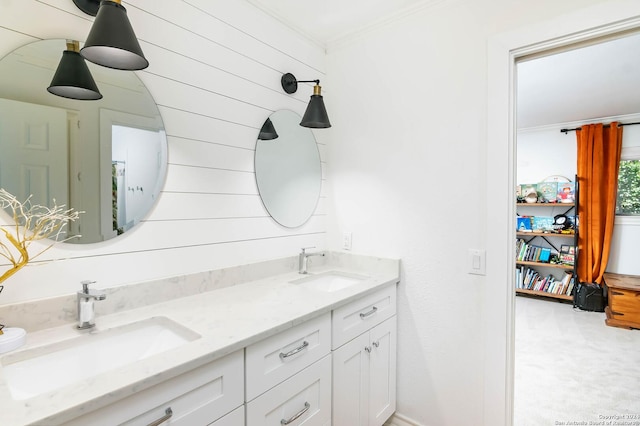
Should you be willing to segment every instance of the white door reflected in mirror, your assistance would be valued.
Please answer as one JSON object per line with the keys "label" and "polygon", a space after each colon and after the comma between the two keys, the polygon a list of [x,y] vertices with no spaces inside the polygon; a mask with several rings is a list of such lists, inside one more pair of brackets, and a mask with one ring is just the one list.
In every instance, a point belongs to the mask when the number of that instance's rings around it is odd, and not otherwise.
{"label": "white door reflected in mirror", "polygon": [[[100,100],[76,100],[53,95],[47,91],[66,46],[66,39],[41,40],[21,46],[0,59],[0,186],[24,201],[30,194],[32,203],[50,207],[54,198],[58,204],[84,212],[79,219],[69,225],[68,235],[82,235],[67,242],[76,244],[95,243],[110,239],[130,229],[146,217],[155,203],[164,184],[167,167],[167,140],[159,110],[146,87],[134,72],[126,72],[103,67],[87,62],[88,67],[103,96]],[[118,141],[118,127],[129,128],[126,152]],[[114,186],[114,176],[116,185],[120,176],[123,186]]]}

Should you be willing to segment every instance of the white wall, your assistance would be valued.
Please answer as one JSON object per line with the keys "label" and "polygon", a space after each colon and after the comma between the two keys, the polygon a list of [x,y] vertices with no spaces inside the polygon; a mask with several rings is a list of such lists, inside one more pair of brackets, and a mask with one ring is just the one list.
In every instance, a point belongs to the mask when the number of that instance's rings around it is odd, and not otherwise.
{"label": "white wall", "polygon": [[[310,87],[303,87],[293,96],[285,94],[280,87],[280,75],[289,71],[302,78],[324,78],[324,51],[244,1],[204,0],[173,1],[169,0],[129,0],[123,3],[151,66],[137,73],[159,105],[169,141],[169,163],[166,183],[157,205],[146,221],[124,236],[102,243],[86,245],[57,245],[41,259],[67,259],[59,262],[35,263],[20,271],[5,283],[0,305],[75,292],[83,279],[97,280],[97,287],[107,287],[293,255],[303,246],[325,247],[326,196],[324,192],[315,215],[304,225],[295,229],[285,229],[273,221],[262,206],[254,180],[253,157],[258,130],[272,111],[285,108],[303,114],[311,92]],[[93,19],[76,8],[71,0],[3,0],[0,4],[0,56],[39,38],[62,38],[85,39]],[[319,138],[321,158],[325,157],[326,144]]]}
{"label": "white wall", "polygon": [[567,134],[559,132],[561,128],[567,128],[567,126],[550,126],[548,127],[518,131],[517,140],[517,183],[522,184],[542,182],[547,178],[554,175],[559,175],[573,181],[577,170],[577,154],[575,133],[571,131]]}
{"label": "white wall", "polygon": [[[515,158],[509,145],[509,89],[511,82],[508,46],[526,46],[520,42],[541,42],[570,31],[595,25],[606,13],[591,14],[568,25],[559,17],[564,13],[604,1],[483,0],[438,2],[432,7],[328,50],[328,87],[332,93],[325,98],[333,121],[328,165],[336,214],[330,233],[330,245],[339,248],[342,232],[353,232],[353,250],[402,258],[402,273],[398,301],[398,413],[418,424],[436,426],[508,424],[510,412],[509,376],[505,365],[509,363],[510,307],[513,297],[512,248],[515,234],[508,234],[513,220]],[[487,277],[466,274],[467,248],[487,248]],[[492,38],[502,36],[491,52]],[[539,26],[529,31],[526,26],[539,22]]]}

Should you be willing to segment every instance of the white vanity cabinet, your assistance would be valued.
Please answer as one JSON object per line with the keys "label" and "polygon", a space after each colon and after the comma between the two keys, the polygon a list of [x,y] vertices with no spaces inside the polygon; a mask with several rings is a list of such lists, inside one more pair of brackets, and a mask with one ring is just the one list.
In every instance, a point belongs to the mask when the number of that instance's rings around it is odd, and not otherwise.
{"label": "white vanity cabinet", "polygon": [[303,425],[309,426],[331,424],[331,314],[327,313],[263,340],[246,348],[246,374],[247,426],[288,425],[296,426]]}
{"label": "white vanity cabinet", "polygon": [[164,426],[192,426],[196,425],[237,426],[244,426],[244,362],[243,349],[200,367],[179,376],[137,393],[120,401],[64,423],[67,426],[83,426],[124,425],[131,426],[157,424]]}
{"label": "white vanity cabinet", "polygon": [[[334,348],[333,353],[333,389],[332,393],[333,407],[333,426],[380,426],[394,413],[396,404],[396,294],[394,285],[333,311]],[[357,330],[357,335],[351,338]]]}

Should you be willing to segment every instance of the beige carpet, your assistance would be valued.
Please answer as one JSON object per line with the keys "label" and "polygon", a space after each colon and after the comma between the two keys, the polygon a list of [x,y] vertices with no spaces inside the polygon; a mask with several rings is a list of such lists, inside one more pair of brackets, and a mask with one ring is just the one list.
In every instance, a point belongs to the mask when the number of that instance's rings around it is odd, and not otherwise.
{"label": "beige carpet", "polygon": [[604,313],[587,312],[573,309],[572,305],[539,299],[516,296],[516,334],[514,426],[581,425],[615,425],[640,426],[640,330],[628,330],[606,326]]}

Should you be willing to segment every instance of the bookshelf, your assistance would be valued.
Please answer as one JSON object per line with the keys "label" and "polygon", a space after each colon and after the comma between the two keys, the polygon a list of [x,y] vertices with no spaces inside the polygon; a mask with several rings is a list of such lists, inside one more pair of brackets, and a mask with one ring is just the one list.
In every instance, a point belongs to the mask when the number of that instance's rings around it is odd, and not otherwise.
{"label": "bookshelf", "polygon": [[[529,218],[533,222],[538,217],[564,215],[572,219],[573,229],[564,233],[532,230],[523,232],[520,230],[516,232],[516,265],[515,290],[517,295],[529,295],[568,301],[573,300],[573,289],[575,285],[577,254],[577,238],[578,228],[576,207],[575,203],[517,203],[517,211],[520,218]],[[574,263],[567,263],[568,259],[563,255],[562,250],[569,250],[573,255]],[[527,214],[521,216],[521,210]]]}

